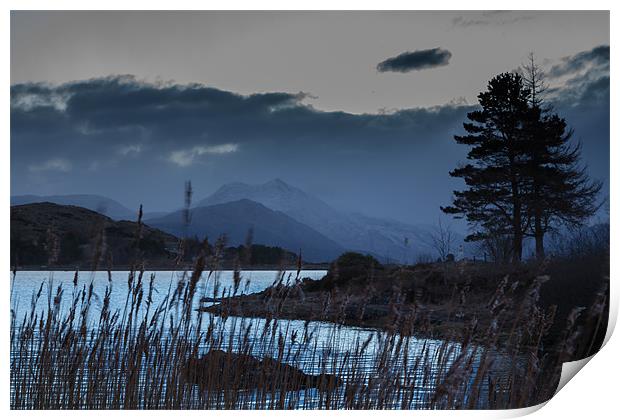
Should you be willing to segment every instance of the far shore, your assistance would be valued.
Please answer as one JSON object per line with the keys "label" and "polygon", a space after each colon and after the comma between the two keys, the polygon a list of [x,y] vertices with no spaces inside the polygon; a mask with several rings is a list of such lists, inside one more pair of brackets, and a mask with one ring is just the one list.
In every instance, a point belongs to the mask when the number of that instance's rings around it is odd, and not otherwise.
{"label": "far shore", "polygon": [[[44,271],[55,272],[73,272],[77,270],[84,272],[92,271],[90,267],[77,267],[63,266],[59,267],[35,266],[23,267],[11,268],[11,271],[22,272]],[[278,266],[262,265],[260,266],[251,266],[239,268],[240,271],[277,271],[281,270],[288,271],[297,271],[297,265]],[[156,271],[168,271],[172,272],[177,271],[191,271],[191,268],[175,267],[166,266],[160,267],[149,266],[145,271],[151,272]],[[323,264],[304,264],[301,270],[328,270],[329,264],[325,263]],[[110,271],[114,272],[129,271],[133,268],[129,266],[115,266]],[[235,267],[226,266],[218,267],[218,271],[233,271]],[[104,267],[98,267],[96,271],[104,272],[109,270]]]}

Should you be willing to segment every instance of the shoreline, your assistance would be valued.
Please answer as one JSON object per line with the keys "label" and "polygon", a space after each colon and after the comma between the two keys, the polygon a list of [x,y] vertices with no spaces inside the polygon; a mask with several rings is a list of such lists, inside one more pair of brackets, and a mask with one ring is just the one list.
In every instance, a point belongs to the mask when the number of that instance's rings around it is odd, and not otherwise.
{"label": "shoreline", "polygon": [[[88,269],[84,269],[77,267],[56,267],[52,268],[42,267],[24,267],[13,270],[11,267],[10,272],[16,271],[17,272],[74,272],[77,270],[80,272],[91,272],[94,270]],[[239,271],[243,272],[252,271],[297,271],[297,266],[290,265],[285,267],[279,266],[261,266],[240,268]],[[156,267],[143,270],[146,272],[153,272],[157,271],[166,272],[181,272],[185,271],[189,272],[193,271],[189,268],[183,268],[179,267],[175,268],[167,267]],[[328,264],[322,265],[303,266],[300,271],[328,271]],[[124,267],[115,267],[110,270],[112,272],[125,272],[130,271],[131,267]],[[221,267],[216,271],[234,271],[234,267]],[[95,272],[107,272],[107,269],[99,268]]]}

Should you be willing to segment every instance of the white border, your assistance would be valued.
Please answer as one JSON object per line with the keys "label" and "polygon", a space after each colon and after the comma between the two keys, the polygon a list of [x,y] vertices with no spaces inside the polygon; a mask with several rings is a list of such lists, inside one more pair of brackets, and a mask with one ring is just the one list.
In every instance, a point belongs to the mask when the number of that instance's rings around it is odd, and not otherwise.
{"label": "white border", "polygon": [[[111,10],[153,9],[162,10],[259,10],[303,10],[310,9],[343,10],[357,9],[366,10],[463,10],[464,4],[475,10],[517,9],[526,10],[543,10],[560,8],[566,10],[611,10],[611,31],[610,40],[612,60],[611,96],[611,115],[618,115],[615,63],[619,63],[616,45],[618,17],[617,2],[591,0],[587,2],[570,0],[559,2],[522,0],[518,2],[474,1],[463,2],[449,1],[416,3],[400,0],[384,0],[380,2],[323,0],[295,2],[265,0],[258,2],[236,0],[215,2],[177,0],[171,3],[158,0],[145,1],[109,0],[104,2],[98,1],[57,0],[53,2],[38,0],[4,1],[4,13],[1,18],[2,52],[6,61],[1,70],[5,95],[0,116],[3,138],[1,145],[2,150],[0,210],[4,227],[1,242],[1,257],[5,273],[9,271],[10,167],[9,97],[10,75],[10,10],[44,10],[48,9]],[[145,418],[176,416],[187,418],[201,418],[212,415],[227,419],[240,415],[246,418],[287,418],[303,416],[321,416],[357,419],[378,415],[391,417],[418,416],[438,418],[469,418],[476,419],[513,417],[535,412],[531,418],[564,418],[569,419],[600,418],[611,418],[617,411],[616,403],[617,395],[616,386],[619,370],[620,343],[616,336],[611,338],[600,354],[596,355],[584,370],[550,401],[544,409],[537,411],[538,407],[520,410],[488,412],[475,411],[391,412],[374,413],[370,411],[364,412],[272,412],[246,411],[242,413],[228,412],[220,413],[196,411],[186,411],[179,413],[172,411],[140,411],[109,412],[89,411],[88,416],[140,417]],[[2,293],[5,307],[0,313],[4,344],[1,350],[3,380],[0,396],[4,410],[9,411],[9,282],[7,277]],[[612,299],[610,323],[615,325],[618,312],[618,290],[616,278],[617,267],[615,263],[620,256],[615,243],[619,233],[616,224],[611,222],[612,253],[611,258],[611,287]],[[50,419],[64,417],[81,418],[87,413],[81,412],[8,412],[9,417],[25,416]],[[610,177],[612,190],[618,183],[618,171],[612,163]],[[612,162],[619,163],[618,146],[612,141],[610,146]],[[611,118],[611,139],[618,139],[618,122]],[[618,198],[615,192],[611,195],[611,214],[617,209]]]}

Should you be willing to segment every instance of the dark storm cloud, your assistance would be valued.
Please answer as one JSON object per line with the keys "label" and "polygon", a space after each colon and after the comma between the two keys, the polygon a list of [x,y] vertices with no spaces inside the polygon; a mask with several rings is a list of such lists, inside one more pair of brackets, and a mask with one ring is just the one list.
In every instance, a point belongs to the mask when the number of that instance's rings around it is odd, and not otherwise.
{"label": "dark storm cloud", "polygon": [[564,57],[560,63],[553,66],[549,72],[549,77],[556,78],[576,73],[588,68],[589,67],[594,67],[609,71],[610,53],[610,49],[608,45],[601,45],[590,50],[581,52],[572,56]]}
{"label": "dark storm cloud", "polygon": [[[11,90],[13,109],[25,110],[31,115],[56,105],[58,114],[65,116],[74,124],[85,123],[94,128],[105,129],[116,129],[127,126],[162,126],[183,121],[195,123],[193,120],[221,118],[228,115],[238,116],[265,115],[277,108],[279,109],[294,105],[303,98],[302,94],[275,93],[257,94],[245,97],[224,91],[199,85],[162,85],[142,83],[129,76],[119,76],[69,83],[54,87],[37,84],[26,84],[14,85]],[[186,129],[196,128],[189,124]]]}
{"label": "dark storm cloud", "polygon": [[246,144],[261,142],[279,143],[279,147],[294,148],[309,144],[323,144],[335,151],[350,148],[352,144],[370,150],[411,140],[411,132],[442,124],[448,124],[464,114],[466,109],[454,106],[405,110],[389,114],[351,114],[343,112],[322,112],[302,103],[306,94],[264,93],[244,96],[198,84],[181,85],[143,83],[128,75],[74,82],[55,86],[35,83],[12,85],[11,90],[11,133],[16,158],[30,159],[59,152],[66,154],[63,158],[82,161],[108,155],[112,158],[145,154],[184,166],[199,162],[207,156],[235,154],[244,150]]}
{"label": "dark storm cloud", "polygon": [[439,48],[432,48],[434,49],[418,50],[411,52],[405,52],[394,57],[386,59],[377,65],[378,72],[400,72],[402,73],[448,65],[452,55],[450,51]]}
{"label": "dark storm cloud", "polygon": [[561,107],[574,107],[580,105],[609,107],[610,83],[609,71],[610,67],[609,46],[602,45],[561,59],[561,63],[554,65],[547,74],[550,80],[562,78],[563,82],[549,91],[555,102]]}
{"label": "dark storm cloud", "polygon": [[597,75],[587,74],[570,79],[561,87],[549,90],[554,102],[559,106],[566,107],[589,106],[596,106],[609,107],[610,99],[610,80],[609,75]]}
{"label": "dark storm cloud", "polygon": [[610,88],[610,80],[609,76],[604,76],[592,81],[589,81],[586,85],[582,85],[580,102],[583,104],[602,103],[606,103],[609,104]]}

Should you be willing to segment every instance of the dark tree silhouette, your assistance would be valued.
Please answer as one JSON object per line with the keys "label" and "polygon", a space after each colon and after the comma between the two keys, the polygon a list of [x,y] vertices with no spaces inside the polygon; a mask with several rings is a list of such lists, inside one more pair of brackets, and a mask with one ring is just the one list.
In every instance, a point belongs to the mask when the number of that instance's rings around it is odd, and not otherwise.
{"label": "dark tree silhouette", "polygon": [[487,91],[478,94],[479,103],[482,109],[468,113],[469,122],[463,123],[468,135],[455,137],[456,143],[473,146],[466,157],[471,163],[457,168],[450,172],[450,176],[463,178],[468,188],[463,191],[455,191],[452,206],[442,207],[443,212],[466,218],[474,231],[465,240],[474,241],[489,239],[489,235],[510,235],[512,239],[512,261],[521,261],[523,238],[528,224],[524,207],[524,185],[523,175],[526,169],[526,140],[523,125],[529,112],[528,99],[528,90],[524,88],[522,77],[514,73],[503,73],[492,79],[488,84]]}

